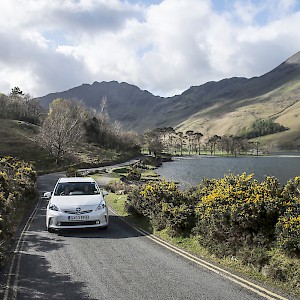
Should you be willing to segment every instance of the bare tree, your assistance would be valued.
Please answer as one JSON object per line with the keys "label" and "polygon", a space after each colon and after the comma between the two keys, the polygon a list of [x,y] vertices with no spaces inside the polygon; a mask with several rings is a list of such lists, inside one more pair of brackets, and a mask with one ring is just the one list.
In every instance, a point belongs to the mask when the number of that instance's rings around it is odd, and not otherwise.
{"label": "bare tree", "polygon": [[194,131],[190,130],[188,130],[187,132],[186,130],[186,134],[188,141],[188,150],[190,156],[193,147],[194,141]]}
{"label": "bare tree", "polygon": [[8,96],[7,96],[4,94],[0,94],[0,108],[1,106],[0,113],[0,117],[3,118],[7,118],[8,116]]}
{"label": "bare tree", "polygon": [[87,113],[81,102],[61,99],[55,99],[50,105],[49,113],[44,122],[41,129],[40,138],[41,144],[49,153],[55,157],[57,163],[59,163],[60,159],[74,147],[74,145],[80,143],[83,136],[83,122]]}
{"label": "bare tree", "polygon": [[163,144],[165,151],[169,153],[172,153],[173,141],[175,133],[175,130],[171,127],[163,127],[161,128],[157,128],[155,129],[156,131],[159,135]]}
{"label": "bare tree", "polygon": [[160,133],[156,130],[152,130],[152,131],[149,130],[145,132],[143,136],[143,141],[144,147],[148,149],[149,153],[150,154],[154,154],[154,156],[158,156],[157,155],[162,153],[164,147],[160,137]]}
{"label": "bare tree", "polygon": [[185,144],[185,140],[183,132],[177,132],[176,135],[176,144],[177,148],[180,152],[181,157],[183,154],[183,147]]}
{"label": "bare tree", "polygon": [[101,99],[100,106],[100,113],[103,114],[107,114],[106,109],[107,111],[108,105],[108,101],[106,96],[105,96]]}
{"label": "bare tree", "polygon": [[24,121],[35,124],[40,124],[41,116],[43,111],[38,100],[33,98],[28,94],[24,94],[18,87],[14,87],[9,95],[0,94],[0,105],[1,109],[0,113],[0,117],[4,118],[21,120]]}
{"label": "bare tree", "polygon": [[210,148],[210,152],[212,156],[214,154],[215,156],[216,145],[220,142],[222,138],[220,136],[216,135],[215,135],[211,137],[210,137],[207,143]]}
{"label": "bare tree", "polygon": [[199,132],[195,132],[194,135],[197,142],[197,147],[196,154],[198,151],[199,156],[201,153],[201,149],[200,151],[201,142],[200,144],[201,139],[203,136],[203,134]]}

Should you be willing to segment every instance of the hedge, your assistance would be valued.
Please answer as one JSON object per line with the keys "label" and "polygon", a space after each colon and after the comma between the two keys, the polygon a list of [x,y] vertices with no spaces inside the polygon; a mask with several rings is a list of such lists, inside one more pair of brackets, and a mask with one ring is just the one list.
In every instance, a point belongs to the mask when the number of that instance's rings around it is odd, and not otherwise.
{"label": "hedge", "polygon": [[300,195],[299,191],[300,177],[291,180],[282,186],[275,177],[268,177],[261,183],[254,179],[252,174],[243,173],[242,175],[229,174],[220,179],[205,179],[200,185],[185,192],[180,191],[175,183],[164,181],[149,182],[133,189],[128,196],[127,209],[132,213],[141,214],[149,218],[153,227],[159,230],[167,228],[173,235],[190,234],[197,235],[200,243],[218,255],[237,255],[241,249],[253,249],[257,247],[265,249],[279,248],[289,256],[300,256]]}
{"label": "hedge", "polygon": [[0,253],[2,257],[4,249],[7,249],[15,231],[23,215],[24,211],[32,200],[36,198],[36,180],[37,176],[32,164],[22,161],[12,157],[4,157],[0,159],[0,242],[1,244]]}
{"label": "hedge", "polygon": [[141,185],[133,189],[128,195],[128,202],[126,203],[126,207],[129,212],[143,215],[149,218],[153,228],[160,230],[168,228],[171,235],[176,235],[181,234],[191,229],[194,225],[194,211],[193,206],[189,204],[184,194],[180,191],[175,183],[163,180],[153,182],[151,181],[144,185]]}
{"label": "hedge", "polygon": [[157,230],[165,229],[170,236],[191,236],[196,237],[201,245],[218,257],[228,257],[239,261],[243,264],[251,267],[262,273],[267,277],[286,285],[293,291],[299,291],[300,285],[299,275],[300,267],[300,176],[288,181],[285,185],[281,185],[275,177],[268,177],[261,183],[254,179],[252,174],[243,173],[242,175],[229,174],[220,179],[204,179],[202,183],[185,192],[180,191],[176,184],[165,180],[146,183],[135,187],[129,193],[125,207],[129,213],[142,215],[148,218],[153,228]]}

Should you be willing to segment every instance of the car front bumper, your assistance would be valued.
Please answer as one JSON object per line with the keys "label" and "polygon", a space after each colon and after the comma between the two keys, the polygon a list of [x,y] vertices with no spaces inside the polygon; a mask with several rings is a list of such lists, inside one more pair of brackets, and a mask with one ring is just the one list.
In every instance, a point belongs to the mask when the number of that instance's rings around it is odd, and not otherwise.
{"label": "car front bumper", "polygon": [[47,210],[46,224],[47,228],[56,229],[86,228],[103,227],[108,226],[109,218],[107,209],[101,209],[103,210],[94,211],[90,213],[81,215],[68,214],[57,211]]}

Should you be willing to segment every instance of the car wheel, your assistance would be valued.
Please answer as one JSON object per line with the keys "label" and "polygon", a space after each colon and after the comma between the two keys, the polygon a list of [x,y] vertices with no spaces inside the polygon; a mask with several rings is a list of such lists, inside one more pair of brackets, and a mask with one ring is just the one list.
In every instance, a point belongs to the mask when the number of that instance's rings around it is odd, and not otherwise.
{"label": "car wheel", "polygon": [[48,227],[47,230],[49,233],[54,233],[55,231],[56,230],[50,227]]}

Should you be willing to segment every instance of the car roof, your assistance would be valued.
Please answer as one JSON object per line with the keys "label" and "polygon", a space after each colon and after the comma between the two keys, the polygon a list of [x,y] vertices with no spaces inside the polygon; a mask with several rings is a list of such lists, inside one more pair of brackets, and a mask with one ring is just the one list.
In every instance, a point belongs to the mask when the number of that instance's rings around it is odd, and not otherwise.
{"label": "car roof", "polygon": [[65,182],[69,183],[74,182],[74,183],[79,182],[90,182],[94,183],[96,181],[93,178],[89,177],[63,177],[58,180],[58,182],[63,183],[67,183]]}

